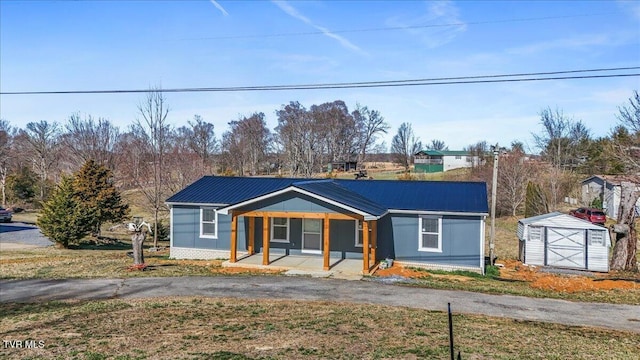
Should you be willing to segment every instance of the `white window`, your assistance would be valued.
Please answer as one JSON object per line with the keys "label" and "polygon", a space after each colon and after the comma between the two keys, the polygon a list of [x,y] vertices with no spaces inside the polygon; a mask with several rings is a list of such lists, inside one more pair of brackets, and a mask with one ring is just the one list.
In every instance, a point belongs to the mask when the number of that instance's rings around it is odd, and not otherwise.
{"label": "white window", "polygon": [[529,233],[528,240],[531,241],[537,241],[539,242],[543,241],[542,236],[542,227],[534,226],[530,226],[529,229]]}
{"label": "white window", "polygon": [[605,245],[605,240],[604,231],[593,230],[589,230],[589,245],[598,245],[602,246]]}
{"label": "white window", "polygon": [[281,218],[275,217],[277,218],[271,218],[271,242],[276,242],[289,243],[289,225],[290,223],[289,218]]}
{"label": "white window", "polygon": [[438,252],[442,252],[442,219],[439,217],[427,217],[421,216],[419,219],[420,232],[419,230],[419,251]]}
{"label": "white window", "polygon": [[355,247],[363,247],[363,229],[362,222],[358,220],[355,220]]}
{"label": "white window", "polygon": [[212,208],[200,208],[200,237],[205,238],[210,238],[217,239],[217,226],[218,218],[217,211]]}

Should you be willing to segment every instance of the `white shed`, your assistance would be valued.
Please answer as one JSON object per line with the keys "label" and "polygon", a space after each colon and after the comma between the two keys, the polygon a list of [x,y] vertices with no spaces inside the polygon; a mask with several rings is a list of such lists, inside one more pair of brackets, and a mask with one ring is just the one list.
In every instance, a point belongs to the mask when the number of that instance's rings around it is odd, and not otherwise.
{"label": "white shed", "polygon": [[520,260],[526,264],[605,272],[609,272],[609,265],[608,256],[611,243],[608,229],[560,212],[555,212],[519,220],[518,224],[517,235],[520,241]]}

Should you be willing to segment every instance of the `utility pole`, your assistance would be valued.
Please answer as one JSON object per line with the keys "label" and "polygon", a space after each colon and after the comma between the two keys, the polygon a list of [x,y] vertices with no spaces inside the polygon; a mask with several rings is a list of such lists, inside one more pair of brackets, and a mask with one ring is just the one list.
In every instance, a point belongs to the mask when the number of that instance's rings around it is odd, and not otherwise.
{"label": "utility pole", "polygon": [[489,249],[490,265],[494,265],[495,257],[495,217],[496,209],[497,187],[498,163],[500,150],[497,145],[491,147],[493,151],[494,158],[493,169],[492,191],[491,212],[491,221],[490,236]]}

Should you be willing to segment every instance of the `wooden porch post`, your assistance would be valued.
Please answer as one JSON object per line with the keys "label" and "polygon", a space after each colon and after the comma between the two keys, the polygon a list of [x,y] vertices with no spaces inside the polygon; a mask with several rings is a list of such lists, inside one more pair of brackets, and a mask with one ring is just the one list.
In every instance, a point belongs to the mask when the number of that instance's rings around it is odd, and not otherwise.
{"label": "wooden porch post", "polygon": [[267,215],[263,215],[263,265],[269,265],[269,221],[268,223],[269,218]]}
{"label": "wooden porch post", "polygon": [[324,216],[323,231],[323,258],[324,256],[323,270],[327,271],[330,267],[330,236],[329,238],[330,229],[329,222],[330,222],[329,218],[328,213]]}
{"label": "wooden porch post", "polygon": [[255,218],[253,217],[249,217],[249,230],[248,243],[247,247],[248,255],[253,255],[254,253],[255,233]]}
{"label": "wooden porch post", "polygon": [[368,273],[370,268],[369,263],[369,257],[370,253],[369,246],[369,226],[368,221],[364,221],[362,222],[363,226],[363,271],[364,273]]}
{"label": "wooden porch post", "polygon": [[377,250],[377,220],[373,220],[371,224],[372,225],[371,236],[371,253],[372,261],[375,266],[375,263],[377,259],[376,248]]}
{"label": "wooden porch post", "polygon": [[232,212],[231,231],[231,247],[230,262],[234,264],[237,260],[237,215]]}

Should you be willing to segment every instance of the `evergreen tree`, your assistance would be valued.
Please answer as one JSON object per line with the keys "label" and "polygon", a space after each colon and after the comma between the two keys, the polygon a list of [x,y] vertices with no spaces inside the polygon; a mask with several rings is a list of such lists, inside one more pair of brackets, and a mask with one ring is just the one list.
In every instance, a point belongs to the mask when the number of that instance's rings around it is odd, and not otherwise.
{"label": "evergreen tree", "polygon": [[91,220],[92,214],[86,212],[77,200],[73,186],[73,178],[64,176],[52,195],[43,205],[43,209],[37,220],[37,224],[43,234],[63,247],[68,248],[69,244],[81,239],[87,235],[91,229]]}
{"label": "evergreen tree", "polygon": [[129,211],[128,205],[123,203],[121,196],[114,185],[111,171],[105,167],[97,164],[94,160],[88,160],[79,171],[75,174],[74,181],[75,197],[88,214],[92,214],[90,221],[94,234],[99,236],[101,225],[106,222],[120,222],[128,215]]}
{"label": "evergreen tree", "polygon": [[532,182],[528,182],[526,191],[525,210],[525,217],[530,217],[539,215],[544,214],[549,212],[548,204],[542,190],[538,184]]}

